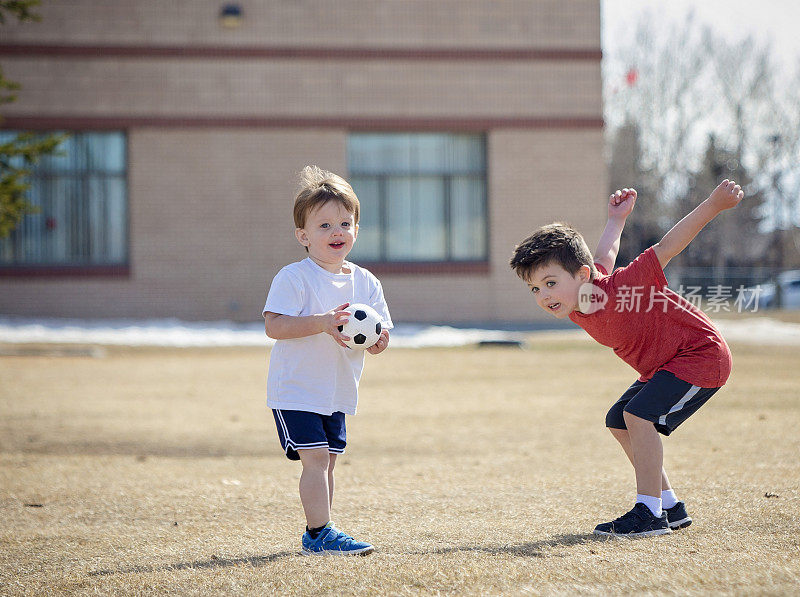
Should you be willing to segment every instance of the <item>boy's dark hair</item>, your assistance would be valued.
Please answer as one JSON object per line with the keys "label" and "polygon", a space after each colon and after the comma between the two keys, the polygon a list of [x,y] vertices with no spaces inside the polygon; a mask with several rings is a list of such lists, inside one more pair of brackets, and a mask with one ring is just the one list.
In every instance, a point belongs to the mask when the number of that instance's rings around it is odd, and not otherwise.
{"label": "boy's dark hair", "polygon": [[527,281],[534,270],[542,266],[554,263],[559,265],[574,276],[582,266],[588,266],[594,278],[593,258],[581,234],[568,224],[560,223],[554,223],[539,228],[531,235],[515,247],[510,263],[511,267],[521,279]]}

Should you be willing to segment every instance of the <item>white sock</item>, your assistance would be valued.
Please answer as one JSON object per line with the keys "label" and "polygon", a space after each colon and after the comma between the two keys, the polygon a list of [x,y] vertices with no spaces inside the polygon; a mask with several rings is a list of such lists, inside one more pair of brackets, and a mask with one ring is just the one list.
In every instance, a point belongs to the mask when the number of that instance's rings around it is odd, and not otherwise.
{"label": "white sock", "polygon": [[674,490],[671,489],[662,491],[661,496],[662,506],[665,510],[673,507],[677,504],[679,500],[678,500]]}
{"label": "white sock", "polygon": [[654,516],[659,517],[662,515],[662,502],[661,498],[656,497],[642,494],[637,494],[636,501],[638,503],[643,503],[650,509]]}

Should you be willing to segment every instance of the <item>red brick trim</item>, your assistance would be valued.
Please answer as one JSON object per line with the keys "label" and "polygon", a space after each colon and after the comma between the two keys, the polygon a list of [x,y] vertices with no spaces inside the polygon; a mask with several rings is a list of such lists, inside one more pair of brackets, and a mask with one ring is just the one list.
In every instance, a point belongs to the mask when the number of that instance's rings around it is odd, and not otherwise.
{"label": "red brick trim", "polygon": [[0,44],[0,55],[9,56],[66,58],[71,57],[106,58],[113,57],[136,58],[227,59],[303,59],[326,60],[533,60],[549,61],[578,60],[598,61],[602,60],[602,51],[598,49],[520,48],[478,48],[472,47],[434,48],[318,47],[264,46],[181,46],[28,44]]}
{"label": "red brick trim", "polygon": [[356,116],[308,117],[283,116],[267,117],[234,116],[230,117],[216,116],[93,116],[71,115],[58,116],[34,115],[6,115],[0,124],[0,129],[35,130],[103,130],[145,127],[170,128],[332,128],[365,131],[455,131],[483,132],[498,128],[521,129],[602,129],[605,121],[600,117],[579,117],[555,116],[534,118],[518,117],[491,117],[457,118],[443,117],[373,118]]}
{"label": "red brick trim", "polygon": [[371,263],[361,261],[357,263],[377,275],[418,275],[422,274],[437,275],[486,275],[490,273],[490,264],[486,262],[375,262]]}
{"label": "red brick trim", "polygon": [[55,278],[72,277],[115,278],[129,278],[131,273],[130,266],[126,265],[105,265],[99,266],[82,265],[78,266],[0,266],[0,278]]}

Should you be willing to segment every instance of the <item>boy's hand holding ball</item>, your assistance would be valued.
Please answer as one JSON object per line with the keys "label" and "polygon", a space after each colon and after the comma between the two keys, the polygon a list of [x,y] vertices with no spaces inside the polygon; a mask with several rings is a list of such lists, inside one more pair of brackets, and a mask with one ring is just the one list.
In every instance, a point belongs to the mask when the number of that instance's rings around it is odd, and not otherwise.
{"label": "boy's hand holding ball", "polygon": [[347,346],[343,341],[349,341],[351,337],[344,335],[339,328],[349,321],[351,313],[345,310],[349,305],[349,303],[345,303],[322,315],[322,321],[323,327],[322,331],[332,336],[335,341],[341,346],[347,348]]}
{"label": "boy's hand holding ball", "polygon": [[366,349],[369,353],[374,355],[378,354],[382,352],[388,347],[389,339],[389,333],[387,329],[383,329],[377,342],[372,346]]}
{"label": "boy's hand holding ball", "polygon": [[[378,354],[388,347],[389,339],[388,330],[382,329],[378,313],[369,305],[344,303],[321,316],[322,320],[323,331],[331,336],[343,348],[366,350],[372,354]],[[344,333],[345,328],[349,328],[349,335]]]}
{"label": "boy's hand holding ball", "polygon": [[339,327],[339,331],[346,335],[344,343],[348,348],[356,350],[367,350],[380,344],[372,354],[376,354],[385,348],[388,344],[388,335],[385,335],[380,316],[369,304],[356,303],[350,305],[344,310],[348,312],[349,320]]}

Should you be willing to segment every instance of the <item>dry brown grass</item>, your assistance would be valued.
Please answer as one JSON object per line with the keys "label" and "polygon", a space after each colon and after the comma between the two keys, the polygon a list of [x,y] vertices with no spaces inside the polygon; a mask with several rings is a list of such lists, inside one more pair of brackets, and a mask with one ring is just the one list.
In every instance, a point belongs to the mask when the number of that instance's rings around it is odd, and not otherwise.
{"label": "dry brown grass", "polygon": [[727,387],[665,443],[667,463],[680,496],[687,501],[696,524],[670,536],[638,540],[595,540],[593,526],[628,509],[633,497],[633,472],[603,425],[604,411],[635,377],[627,367],[590,340],[533,336],[531,348],[393,350],[367,361],[359,415],[349,419],[349,451],[340,459],[334,520],[346,530],[377,545],[377,553],[365,558],[304,558],[297,554],[303,520],[296,488],[300,467],[282,457],[264,397],[267,350],[242,349],[204,350],[108,349],[105,356],[0,356],[0,593],[5,594],[383,594],[796,594],[800,585],[800,403],[798,399],[799,352],[792,348],[734,346],[734,373]]}

